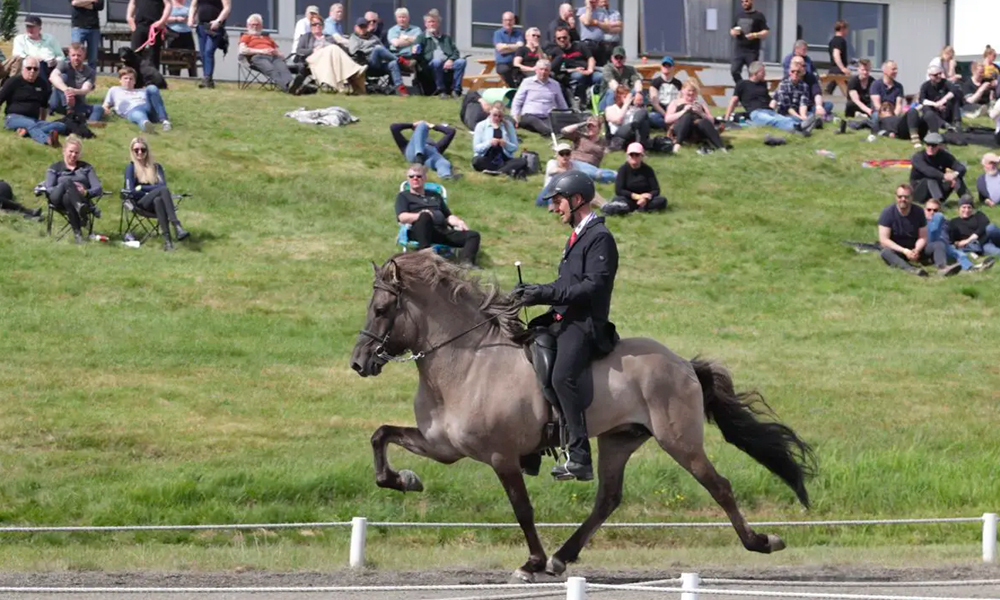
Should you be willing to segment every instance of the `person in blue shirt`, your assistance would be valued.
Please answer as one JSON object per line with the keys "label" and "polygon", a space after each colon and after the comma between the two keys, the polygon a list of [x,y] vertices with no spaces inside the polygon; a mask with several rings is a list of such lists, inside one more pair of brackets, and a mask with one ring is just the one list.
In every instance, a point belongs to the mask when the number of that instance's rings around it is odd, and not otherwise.
{"label": "person in blue shirt", "polygon": [[941,212],[940,201],[931,198],[924,204],[924,211],[927,224],[927,237],[928,243],[939,242],[945,243],[946,255],[949,261],[957,262],[963,270],[978,270],[965,252],[959,250],[951,243],[945,217]]}
{"label": "person in blue shirt", "polygon": [[337,42],[342,44],[346,43],[348,37],[344,32],[342,23],[344,18],[344,5],[338,2],[331,5],[329,11],[329,15],[324,21],[323,35],[332,36]]}
{"label": "person in blue shirt", "polygon": [[493,33],[494,56],[496,71],[510,88],[517,88],[522,77],[519,69],[513,68],[513,61],[517,50],[525,45],[525,39],[523,31],[515,27],[516,18],[513,12],[505,12],[502,16],[502,27]]}
{"label": "person in blue shirt", "polygon": [[395,11],[396,24],[388,30],[387,37],[390,46],[390,51],[399,57],[412,58],[413,54],[415,48],[419,48],[416,43],[417,39],[422,33],[421,28],[411,24],[409,11],[405,7],[401,7]]}

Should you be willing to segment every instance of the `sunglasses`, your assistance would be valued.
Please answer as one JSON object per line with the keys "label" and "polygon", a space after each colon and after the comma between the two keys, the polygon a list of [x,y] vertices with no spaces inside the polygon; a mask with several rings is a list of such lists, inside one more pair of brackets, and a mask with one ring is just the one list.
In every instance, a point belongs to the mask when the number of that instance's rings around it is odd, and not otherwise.
{"label": "sunglasses", "polygon": [[628,156],[631,157],[641,157],[644,155],[640,153],[629,153]]}
{"label": "sunglasses", "polygon": [[143,147],[136,147],[132,149],[133,152],[137,154],[143,154],[147,152],[147,149]]}
{"label": "sunglasses", "polygon": [[618,60],[625,60],[625,58],[624,56],[617,55],[612,57],[612,58]]}
{"label": "sunglasses", "polygon": [[374,23],[378,23],[378,21],[376,20],[368,20],[367,22],[370,24]]}
{"label": "sunglasses", "polygon": [[39,69],[39,67],[24,66],[24,70],[29,71],[38,71]]}
{"label": "sunglasses", "polygon": [[901,199],[905,198],[907,199],[911,197],[911,195],[909,194],[896,194],[896,197]]}
{"label": "sunglasses", "polygon": [[560,156],[566,157],[571,156],[571,151],[561,151],[557,154]]}
{"label": "sunglasses", "polygon": [[925,207],[925,212],[935,213],[939,212],[940,209],[936,208]]}
{"label": "sunglasses", "polygon": [[567,36],[556,36],[555,40],[566,40],[571,39]]}
{"label": "sunglasses", "polygon": [[422,179],[423,177],[423,175],[419,174],[409,174],[406,176],[410,179]]}

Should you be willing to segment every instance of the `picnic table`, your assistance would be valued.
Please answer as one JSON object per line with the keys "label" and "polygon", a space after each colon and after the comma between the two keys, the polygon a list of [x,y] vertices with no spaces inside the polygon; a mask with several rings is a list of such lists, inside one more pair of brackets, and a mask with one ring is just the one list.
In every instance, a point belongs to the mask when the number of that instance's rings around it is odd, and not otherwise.
{"label": "picnic table", "polygon": [[[707,69],[708,67],[689,64],[678,63],[674,65],[675,73],[684,73],[687,79],[691,81],[698,86],[703,99],[709,107],[718,107],[714,96],[725,96],[727,90],[732,88],[732,86],[722,85],[706,86],[700,78],[699,73]],[[651,80],[660,70],[661,65],[659,63],[651,64],[644,63],[639,65],[635,65],[636,69],[646,81]]]}
{"label": "picnic table", "polygon": [[495,66],[495,60],[492,58],[482,58],[475,61],[484,66],[481,73],[477,75],[468,75],[463,78],[463,87],[469,91],[473,91],[484,88],[489,88],[504,87],[506,84],[500,76],[494,72]]}

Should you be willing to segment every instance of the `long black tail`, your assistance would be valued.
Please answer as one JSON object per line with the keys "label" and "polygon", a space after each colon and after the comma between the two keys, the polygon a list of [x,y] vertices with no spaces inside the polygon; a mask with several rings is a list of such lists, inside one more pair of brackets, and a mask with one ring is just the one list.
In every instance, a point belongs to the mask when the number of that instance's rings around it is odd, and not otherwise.
{"label": "long black tail", "polygon": [[789,427],[776,421],[762,420],[757,417],[774,417],[773,412],[757,391],[736,393],[729,373],[723,368],[713,363],[695,358],[691,363],[702,386],[706,417],[717,424],[727,442],[742,450],[783,480],[792,488],[803,505],[809,508],[809,499],[804,480],[816,474],[817,462],[812,448]]}

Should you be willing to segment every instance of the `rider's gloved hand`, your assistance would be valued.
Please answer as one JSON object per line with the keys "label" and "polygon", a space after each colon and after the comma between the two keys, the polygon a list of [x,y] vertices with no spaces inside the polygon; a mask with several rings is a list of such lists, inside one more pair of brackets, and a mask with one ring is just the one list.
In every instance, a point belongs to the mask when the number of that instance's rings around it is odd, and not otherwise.
{"label": "rider's gloved hand", "polygon": [[542,286],[535,284],[522,284],[515,286],[511,293],[513,297],[525,306],[529,306],[543,303],[543,293]]}

